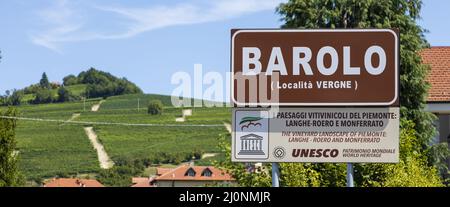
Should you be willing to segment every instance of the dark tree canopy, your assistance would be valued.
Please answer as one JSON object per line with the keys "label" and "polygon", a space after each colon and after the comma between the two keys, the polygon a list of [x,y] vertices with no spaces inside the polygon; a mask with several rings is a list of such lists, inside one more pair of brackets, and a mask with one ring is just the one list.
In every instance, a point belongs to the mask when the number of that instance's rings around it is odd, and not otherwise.
{"label": "dark tree canopy", "polygon": [[400,93],[401,113],[402,117],[414,122],[417,136],[420,140],[420,147],[417,151],[423,151],[429,148],[429,144],[434,132],[434,128],[432,124],[434,117],[431,113],[425,112],[423,109],[426,103],[427,91],[429,87],[425,80],[428,71],[428,67],[422,64],[419,52],[429,45],[423,36],[424,29],[419,26],[416,21],[419,17],[419,13],[421,8],[422,0],[402,0],[394,1],[372,0],[292,0],[280,5],[277,10],[282,16],[284,23],[283,28],[398,28],[400,32]]}
{"label": "dark tree canopy", "polygon": [[72,99],[72,95],[70,91],[68,90],[63,86],[61,86],[58,90],[58,102],[63,102],[70,101]]}
{"label": "dark tree canopy", "polygon": [[46,89],[41,89],[36,92],[35,97],[33,101],[34,104],[39,104],[52,103],[54,100],[52,96],[52,94],[50,90]]}
{"label": "dark tree canopy", "polygon": [[78,84],[78,80],[76,76],[72,75],[69,75],[63,78],[63,84],[64,86],[68,86]]}
{"label": "dark tree canopy", "polygon": [[142,93],[141,89],[133,83],[124,78],[118,78],[114,76],[109,73],[101,71],[92,68],[87,71],[80,73],[77,78],[79,83],[83,84],[87,84],[86,93],[87,97],[91,98],[100,97],[105,97],[117,95],[129,94]]}
{"label": "dark tree canopy", "polygon": [[42,75],[42,76],[39,83],[41,88],[49,89],[51,88],[50,83],[47,76],[45,72]]}

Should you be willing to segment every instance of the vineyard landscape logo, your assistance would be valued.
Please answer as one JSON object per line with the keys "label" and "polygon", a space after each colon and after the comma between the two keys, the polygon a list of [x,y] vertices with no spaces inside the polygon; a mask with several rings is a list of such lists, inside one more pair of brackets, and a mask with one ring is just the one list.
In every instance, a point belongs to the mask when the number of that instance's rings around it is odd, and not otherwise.
{"label": "vineyard landscape logo", "polygon": [[268,159],[268,122],[269,122],[267,117],[268,113],[267,111],[236,111],[236,115],[235,118],[237,123],[235,127],[236,137],[235,153],[236,158],[246,159],[250,158],[261,159]]}

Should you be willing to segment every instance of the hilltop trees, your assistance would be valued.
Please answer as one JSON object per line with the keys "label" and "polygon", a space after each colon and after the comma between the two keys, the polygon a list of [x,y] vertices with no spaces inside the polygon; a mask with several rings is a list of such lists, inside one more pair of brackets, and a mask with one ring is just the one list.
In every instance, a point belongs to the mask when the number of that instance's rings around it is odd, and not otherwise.
{"label": "hilltop trees", "polygon": [[[0,187],[4,187],[19,186],[23,184],[23,177],[19,171],[17,166],[18,158],[18,151],[16,151],[16,143],[15,136],[16,120],[12,119],[6,119],[0,118]],[[5,116],[16,116],[17,112],[14,108],[10,108],[4,112],[0,112],[0,115]]]}
{"label": "hilltop trees", "polygon": [[42,76],[39,83],[40,87],[46,89],[50,89],[51,87],[47,76],[45,72],[42,75]]}
{"label": "hilltop trees", "polygon": [[[63,78],[63,83],[62,85],[56,82],[50,82],[46,72],[43,73],[39,83],[33,84],[20,90],[15,90],[12,95],[8,94],[4,96],[0,96],[0,105],[20,105],[23,101],[22,99],[26,94],[28,98],[27,102],[31,104],[42,104],[56,102],[66,102],[80,99],[80,96],[85,96],[88,98],[106,97],[118,95],[142,93],[142,90],[133,83],[124,78],[118,78],[108,73],[91,68],[87,71],[83,71],[77,76],[73,75],[69,75]],[[69,86],[73,86],[75,85],[81,85],[73,87],[78,89],[76,95]],[[85,90],[80,92],[79,89],[84,87],[85,84]]]}
{"label": "hilltop trees", "polygon": [[23,96],[23,92],[22,91],[14,90],[13,91],[12,95],[9,90],[7,90],[5,95],[4,96],[0,96],[0,106],[16,106],[21,104],[21,100]]}
{"label": "hilltop trees", "polygon": [[85,93],[87,97],[92,98],[113,96],[118,95],[129,94],[142,93],[142,90],[133,83],[124,78],[118,78],[114,76],[109,73],[97,70],[95,68],[91,68],[87,71],[83,71],[76,77],[73,75],[66,76],[63,80],[65,85],[87,84],[86,92]]}
{"label": "hilltop trees", "polygon": [[23,96],[23,92],[22,91],[14,90],[11,96],[9,96],[8,101],[9,102],[8,105],[10,105],[17,106],[21,104],[21,100]]}
{"label": "hilltop trees", "polygon": [[58,102],[63,102],[70,101],[72,97],[72,95],[70,91],[68,90],[63,86],[61,86],[58,90]]}
{"label": "hilltop trees", "polygon": [[76,76],[73,75],[69,75],[63,78],[63,85],[66,86],[74,85],[78,83],[78,80]]}
{"label": "hilltop trees", "polygon": [[42,88],[35,93],[35,97],[33,101],[31,102],[34,104],[40,104],[49,103],[53,102],[53,99],[51,91],[48,89]]}

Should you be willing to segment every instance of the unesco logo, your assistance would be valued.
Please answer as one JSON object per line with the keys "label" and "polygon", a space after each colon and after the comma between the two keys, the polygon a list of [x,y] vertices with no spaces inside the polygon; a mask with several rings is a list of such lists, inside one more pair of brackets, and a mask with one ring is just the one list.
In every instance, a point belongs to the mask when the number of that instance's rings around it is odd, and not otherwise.
{"label": "unesco logo", "polygon": [[281,159],[285,157],[286,153],[284,148],[280,146],[279,146],[275,148],[274,149],[273,154],[275,158]]}

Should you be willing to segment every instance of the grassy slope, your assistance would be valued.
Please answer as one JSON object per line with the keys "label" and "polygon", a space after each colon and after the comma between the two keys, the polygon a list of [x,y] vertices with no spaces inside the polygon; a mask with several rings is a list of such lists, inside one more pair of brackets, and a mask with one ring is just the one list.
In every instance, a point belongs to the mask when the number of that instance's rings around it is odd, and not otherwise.
{"label": "grassy slope", "polygon": [[[186,153],[191,152],[197,149],[207,152],[217,152],[218,139],[219,134],[227,132],[223,126],[215,127],[192,127],[136,126],[101,126],[94,126],[96,131],[106,150],[113,160],[122,157],[138,159],[146,158],[150,158],[159,152],[174,153]],[[170,107],[170,97],[158,95],[126,95],[108,98],[102,105],[100,111],[88,113],[79,118],[79,120],[101,122],[110,122],[146,124],[221,124],[225,121],[229,121],[230,108],[193,108],[193,116],[188,117],[187,121],[183,123],[175,122],[175,118],[181,116],[182,109]],[[166,106],[163,115],[153,116],[148,115],[145,107],[148,101],[153,99],[160,99]],[[137,100],[139,97],[141,104],[141,111],[137,110]]]}
{"label": "grassy slope", "polygon": [[[87,85],[85,84],[80,84],[76,85],[66,86],[66,87],[73,95],[80,96],[85,92]],[[57,95],[57,89],[55,89],[56,93]]]}
{"label": "grassy slope", "polygon": [[[73,125],[53,123],[41,123],[29,121],[18,121],[17,136],[21,159],[20,166],[28,178],[41,177],[51,177],[63,172],[68,174],[94,172],[99,170],[96,154],[84,133],[82,125]],[[162,116],[151,116],[146,113],[146,105],[150,99],[161,99],[165,105],[170,105],[170,97],[157,95],[142,95],[127,95],[108,98],[102,105],[99,112],[89,112],[90,107],[99,101],[87,101],[86,106],[87,111],[83,113],[83,103],[79,102],[55,104],[27,105],[19,107],[20,116],[27,117],[68,120],[75,113],[82,113],[76,120],[84,121],[107,122],[168,124],[222,124],[222,122],[230,122],[230,108],[193,108],[193,116],[187,118],[187,121],[183,123],[175,122],[175,118],[181,116],[181,109],[167,106]],[[114,159],[121,157],[126,157],[134,159],[141,158],[150,158],[157,152],[176,153],[191,152],[197,149],[207,152],[217,152],[217,139],[220,133],[226,133],[225,127],[172,127],[154,126],[150,127],[134,126],[113,126],[95,125],[95,129],[108,154]],[[137,111],[137,97],[141,100],[141,111]]]}
{"label": "grassy slope", "polygon": [[[56,123],[25,121],[18,121],[18,126],[16,132],[20,154],[20,167],[24,173],[28,178],[45,177],[50,177],[62,173],[74,173],[91,172],[99,170],[96,154],[85,134],[81,126]],[[21,116],[26,117],[52,119],[67,120],[74,114],[83,111],[83,103],[78,102],[72,103],[35,105],[30,105],[18,107]],[[85,107],[89,108],[94,102],[87,102]]]}
{"label": "grassy slope", "polygon": [[[75,85],[67,86],[66,87],[73,95],[80,96],[84,93],[87,86],[86,84],[79,84]],[[25,103],[27,103],[35,99],[35,94],[25,94],[22,98],[22,102]],[[58,89],[52,89],[51,92],[54,99],[55,97],[55,100],[58,96],[57,93]]]}

